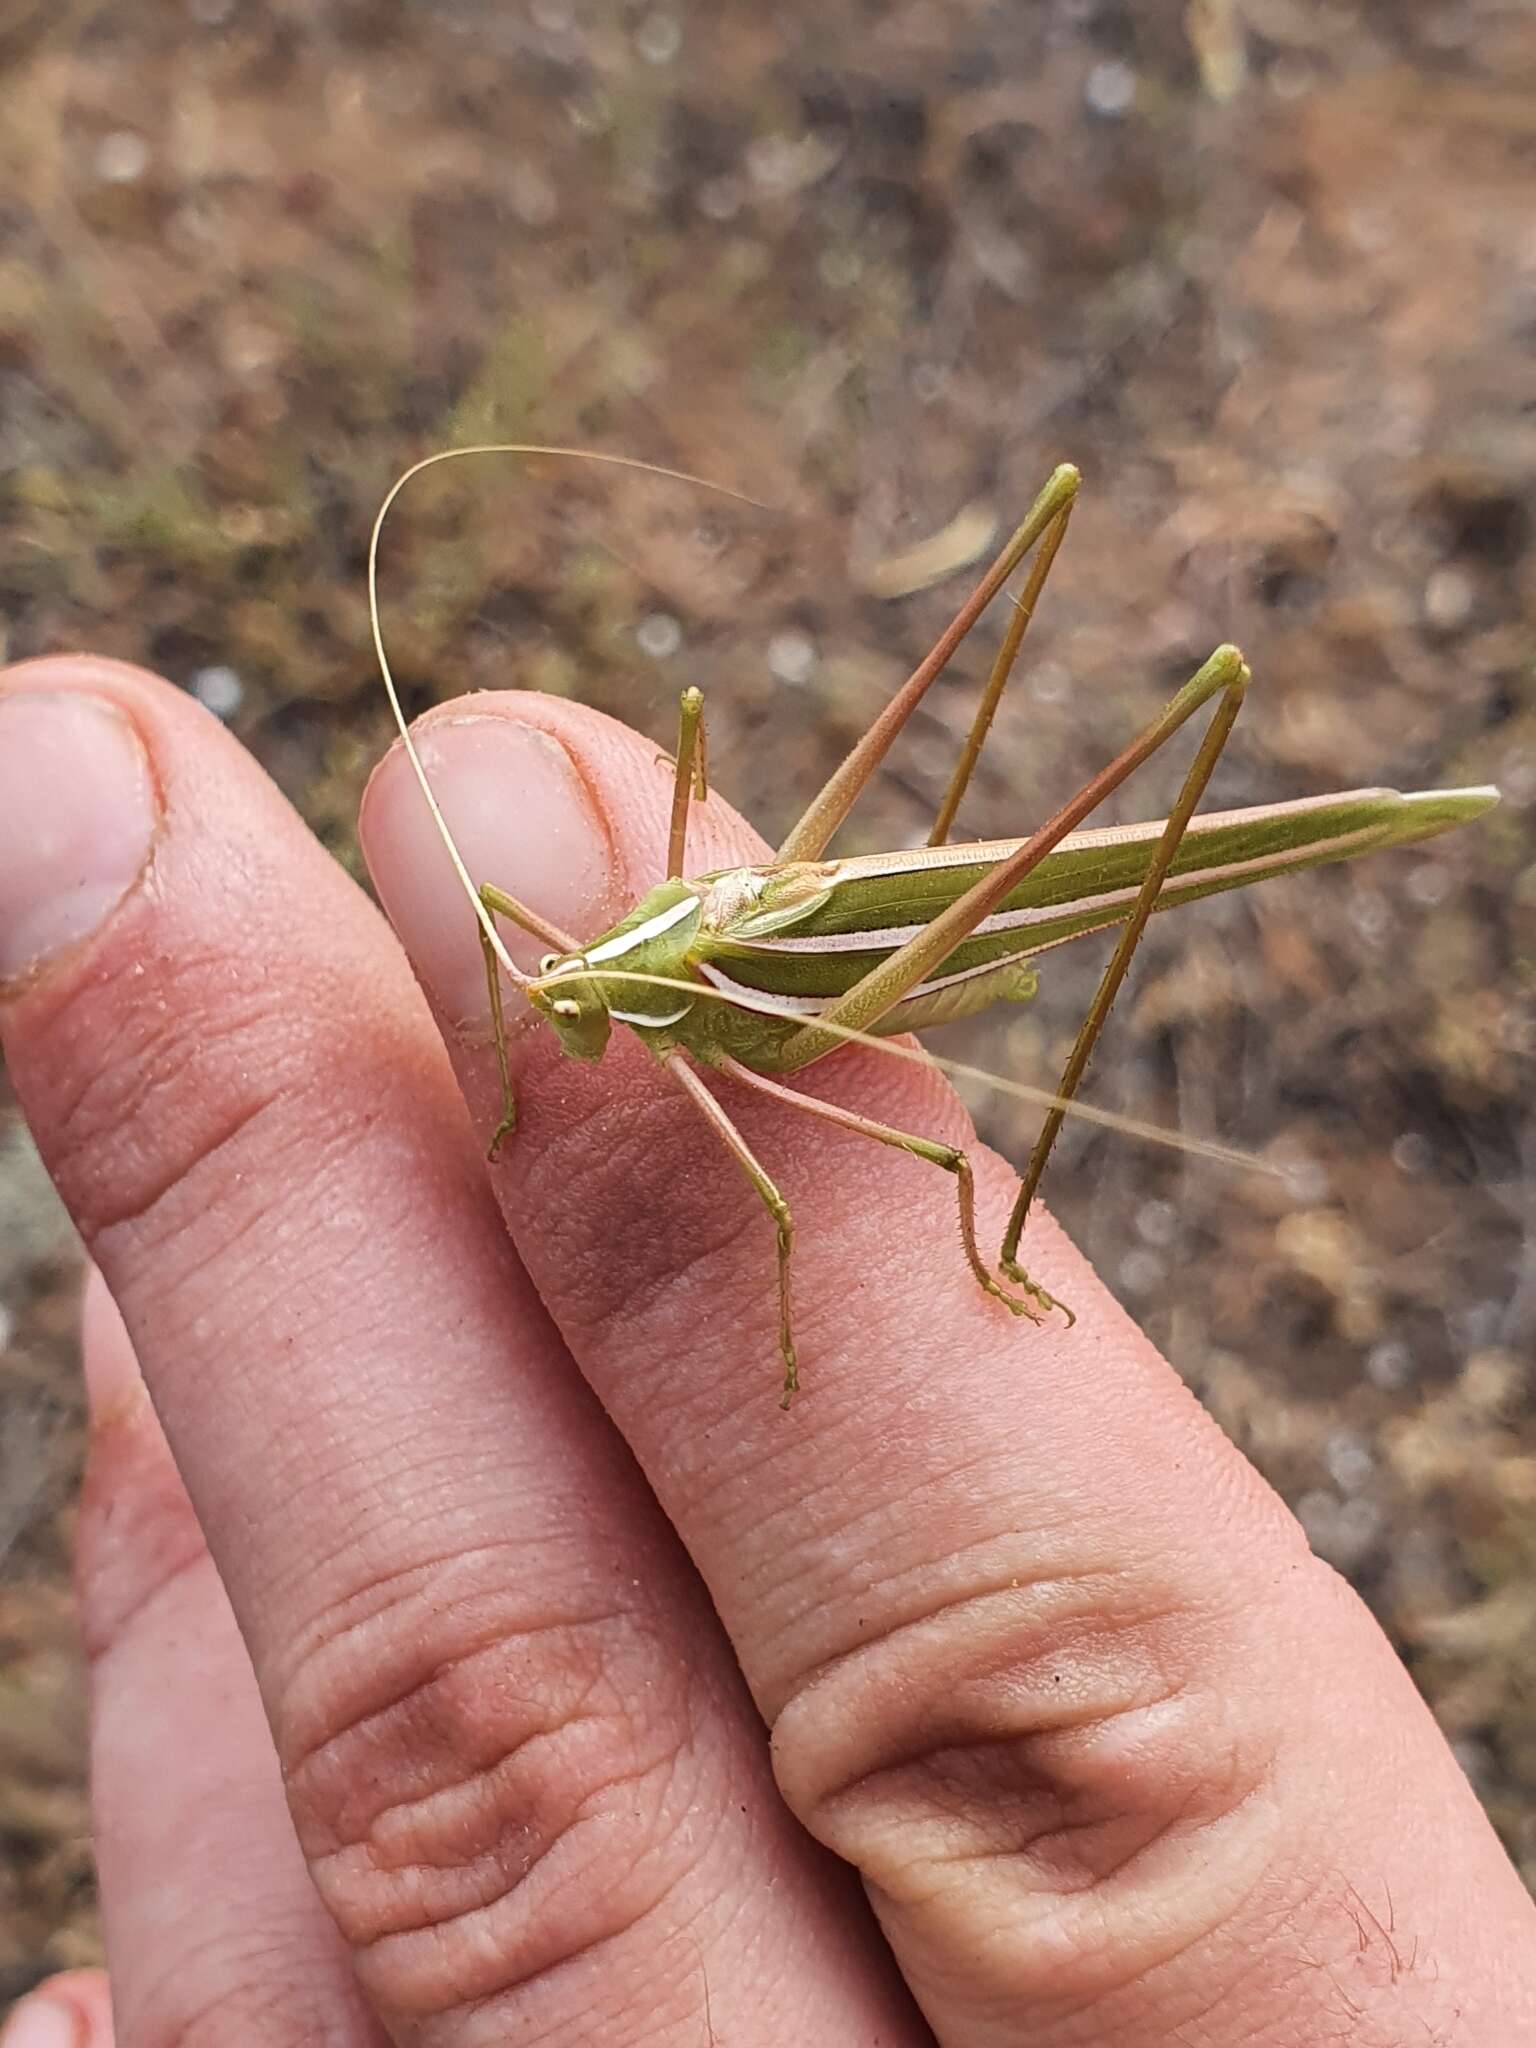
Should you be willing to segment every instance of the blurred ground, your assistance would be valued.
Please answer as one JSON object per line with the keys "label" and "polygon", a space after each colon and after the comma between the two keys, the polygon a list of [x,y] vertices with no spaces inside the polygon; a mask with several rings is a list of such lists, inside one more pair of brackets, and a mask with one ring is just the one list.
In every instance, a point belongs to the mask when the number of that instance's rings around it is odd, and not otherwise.
{"label": "blurred ground", "polygon": [[[0,12],[0,580],[10,656],[82,645],[157,665],[229,721],[346,862],[359,783],[386,740],[366,639],[362,550],[383,488],[418,453],[487,435],[588,441],[703,471],[790,511],[767,519],[647,484],[465,465],[417,487],[385,549],[391,636],[411,702],[512,681],[580,695],[666,736],[680,683],[709,683],[716,779],[773,834],[954,608],[960,584],[895,596],[916,543],[1016,517],[1056,459],[1078,460],[1089,488],[965,822],[982,834],[1021,829],[1123,740],[1220,637],[1242,641],[1259,678],[1215,798],[1240,802],[1366,782],[1500,781],[1507,802],[1488,822],[1430,849],[1206,904],[1155,929],[1091,1082],[1097,1101],[1308,1165],[1290,1192],[1101,1134],[1074,1133],[1050,1191],[1057,1211],[1390,1628],[1528,1878],[1536,1882],[1536,1487],[1532,923],[1536,910],[1536,225],[1536,18],[1523,0],[1199,1],[749,5],[486,0],[11,0]],[[81,1427],[71,1337],[76,1254],[14,1116],[0,1108],[0,2002],[44,1970],[96,1954],[67,1550]],[[920,837],[989,639],[903,751],[851,843]],[[1036,1007],[965,1041],[984,1061],[1049,1079],[1099,964],[1054,954]],[[1158,814],[1175,783],[1171,765],[1119,813]],[[985,1128],[1016,1149],[1029,1129],[986,1105]]]}

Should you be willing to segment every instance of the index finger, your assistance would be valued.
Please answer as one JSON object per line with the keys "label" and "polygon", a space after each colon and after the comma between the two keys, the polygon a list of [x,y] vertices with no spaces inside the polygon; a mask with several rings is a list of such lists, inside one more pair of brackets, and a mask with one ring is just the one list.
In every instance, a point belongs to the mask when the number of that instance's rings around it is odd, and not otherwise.
{"label": "index finger", "polygon": [[[1045,1217],[1030,1232],[1024,1263],[1079,1312],[1075,1330],[1019,1324],[977,1290],[958,1253],[949,1184],[926,1166],[717,1082],[721,1098],[796,1210],[805,1393],[787,1417],[775,1401],[771,1231],[724,1151],[635,1045],[617,1043],[600,1067],[562,1061],[545,1032],[520,1031],[514,1047],[524,1111],[496,1188],[519,1250],[583,1370],[630,1441],[707,1581],[772,1733],[779,1784],[806,1826],[861,1869],[904,1969],[941,2037],[977,2041],[1081,2037],[1163,2043],[1187,2024],[1212,2041],[1312,2037],[1342,1997],[1376,2026],[1482,2017],[1490,2039],[1532,1995],[1510,1934],[1529,1927],[1529,1904],[1426,1712],[1363,1608],[1308,1552],[1298,1528]],[[614,849],[605,919],[617,917],[660,877],[667,789],[652,746],[579,708],[519,694],[429,724],[423,744],[472,873],[538,906],[561,856],[512,858],[504,808],[485,798],[508,727],[534,726],[566,751]],[[495,1104],[473,927],[401,758],[377,775],[364,813],[364,843],[385,904],[448,1018],[459,1077],[487,1130]],[[858,1050],[839,1054],[806,1078],[810,1089],[887,1123],[951,1143],[969,1135],[959,1107],[933,1075]],[[762,857],[754,838],[711,803],[690,840],[690,872]],[[976,1160],[985,1232],[1000,1232],[1013,1180],[999,1160]],[[1369,1755],[1340,1740],[1356,1725],[1374,1731]]]}

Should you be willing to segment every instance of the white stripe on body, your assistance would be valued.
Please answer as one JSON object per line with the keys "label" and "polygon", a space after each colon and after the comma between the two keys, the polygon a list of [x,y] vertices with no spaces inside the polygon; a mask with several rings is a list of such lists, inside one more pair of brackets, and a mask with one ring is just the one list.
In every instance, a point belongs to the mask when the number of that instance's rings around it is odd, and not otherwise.
{"label": "white stripe on body", "polygon": [[[1300,849],[1293,849],[1166,877],[1161,893],[1196,888],[1204,884],[1294,864],[1299,860],[1333,853],[1375,837],[1382,828],[1373,825]],[[980,922],[968,936],[976,939],[1013,930],[1020,930],[1134,903],[1141,889],[1139,884],[1058,904],[997,912]],[[893,952],[927,927],[923,922],[903,926],[809,937],[781,936],[762,943],[764,952],[813,955],[858,952]],[[836,877],[830,886],[835,890],[843,880],[861,880],[861,876]],[[972,847],[967,861],[950,865],[974,865],[977,849]],[[1127,834],[1143,835],[1143,828],[1124,828]]]}
{"label": "white stripe on body", "polygon": [[[603,942],[588,950],[581,958],[589,966],[620,958],[638,946],[667,931],[700,908],[699,898],[690,894],[638,926]],[[562,971],[579,971],[573,963]]]}
{"label": "white stripe on body", "polygon": [[641,1013],[629,1013],[610,1007],[608,1013],[611,1020],[632,1026],[659,1029],[668,1027],[680,1021],[690,1013],[695,1005],[689,999],[673,1012],[663,1016],[654,1016]]}

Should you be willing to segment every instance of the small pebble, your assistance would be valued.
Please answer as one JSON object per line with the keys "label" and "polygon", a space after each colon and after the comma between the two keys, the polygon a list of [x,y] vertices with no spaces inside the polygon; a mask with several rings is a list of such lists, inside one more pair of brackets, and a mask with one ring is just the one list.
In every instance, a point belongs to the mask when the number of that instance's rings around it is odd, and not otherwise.
{"label": "small pebble", "polygon": [[700,187],[696,201],[699,210],[706,218],[723,223],[733,218],[740,212],[746,196],[740,179],[729,173],[708,180]]}
{"label": "small pebble", "polygon": [[243,700],[244,686],[237,672],[227,665],[217,664],[201,668],[194,673],[190,681],[191,692],[201,704],[221,720],[227,720],[238,710]]}
{"label": "small pebble", "polygon": [[682,629],[677,619],[668,613],[656,612],[643,619],[636,630],[636,640],[643,652],[654,659],[665,660],[676,654],[682,643]]}
{"label": "small pebble", "polygon": [[1178,1211],[1172,1203],[1162,1200],[1152,1200],[1142,1204],[1137,1214],[1136,1225],[1139,1233],[1149,1245],[1165,1249],[1172,1244],[1178,1232],[1179,1222]]}
{"label": "small pebble", "polygon": [[1351,1430],[1341,1429],[1330,1433],[1324,1448],[1324,1462],[1330,1477],[1340,1493],[1347,1497],[1359,1494],[1373,1475],[1375,1462],[1369,1447],[1358,1434]]}
{"label": "small pebble", "polygon": [[1356,891],[1349,908],[1350,919],[1360,937],[1369,944],[1376,945],[1382,943],[1387,935],[1392,921],[1388,903],[1377,890],[1363,888]]}
{"label": "small pebble", "polygon": [[1390,1155],[1395,1166],[1404,1174],[1418,1176],[1427,1171],[1433,1162],[1433,1151],[1427,1139],[1418,1131],[1403,1132],[1393,1143]]}
{"label": "small pebble", "polygon": [[770,135],[755,139],[747,148],[745,161],[752,182],[764,191],[771,193],[788,191],[797,184],[800,159],[800,152],[790,139],[781,135]]}
{"label": "small pebble", "polygon": [[1407,894],[1413,902],[1423,907],[1434,907],[1445,900],[1451,888],[1451,879],[1443,864],[1433,861],[1423,861],[1408,874],[1405,886]]}
{"label": "small pebble", "polygon": [[767,661],[770,672],[780,681],[798,687],[808,682],[816,669],[818,658],[816,646],[807,635],[796,631],[786,631],[774,636],[768,646]]}
{"label": "small pebble", "polygon": [[1361,1565],[1379,1538],[1384,1520],[1378,1503],[1362,1497],[1342,1501],[1326,1488],[1304,1493],[1295,1504],[1295,1512],[1315,1553],[1342,1571]]}
{"label": "small pebble", "polygon": [[1116,60],[1107,60],[1092,67],[1085,84],[1084,95],[1087,104],[1092,111],[1104,117],[1115,118],[1125,114],[1134,102],[1137,89],[1137,75],[1128,65]]}
{"label": "small pebble", "polygon": [[1426,621],[1439,632],[1451,633],[1465,626],[1470,618],[1476,601],[1475,585],[1465,570],[1457,567],[1443,567],[1432,574],[1426,583],[1423,602]]}
{"label": "small pebble", "polygon": [[1400,1340],[1390,1339],[1378,1343],[1371,1348],[1365,1358],[1365,1372],[1372,1385],[1383,1391],[1394,1392],[1406,1387],[1414,1376],[1412,1355],[1407,1345]]}
{"label": "small pebble", "polygon": [[147,169],[150,159],[149,146],[142,136],[127,130],[108,133],[98,144],[95,155],[95,173],[106,184],[125,185],[137,182]]}
{"label": "small pebble", "polygon": [[650,15],[642,22],[636,34],[635,43],[638,52],[646,62],[659,66],[672,62],[679,52],[682,42],[682,28],[677,19],[669,14],[658,12]]}
{"label": "small pebble", "polygon": [[1134,1295],[1149,1295],[1162,1286],[1167,1276],[1167,1269],[1163,1260],[1150,1251],[1132,1250],[1121,1260],[1119,1268],[1120,1285],[1126,1293]]}

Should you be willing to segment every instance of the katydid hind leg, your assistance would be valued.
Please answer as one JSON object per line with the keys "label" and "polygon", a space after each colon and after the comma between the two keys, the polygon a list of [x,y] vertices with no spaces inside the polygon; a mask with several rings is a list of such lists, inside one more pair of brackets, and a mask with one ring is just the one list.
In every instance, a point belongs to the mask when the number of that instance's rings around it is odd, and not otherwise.
{"label": "katydid hind leg", "polygon": [[750,1148],[739,1129],[680,1051],[675,1050],[662,1056],[662,1067],[692,1100],[721,1139],[766,1208],[776,1227],[779,1301],[779,1348],[785,1370],[780,1406],[787,1408],[799,1387],[798,1363],[793,1334],[791,1267],[795,1230],[791,1207]]}
{"label": "katydid hind leg", "polygon": [[945,631],[846,757],[792,829],[777,854],[781,862],[819,859],[888,751],[968,633],[1032,548],[1057,526],[1077,494],[1081,475],[1071,464],[1062,464],[1053,472],[1028,513]]}
{"label": "katydid hind leg", "polygon": [[982,1257],[976,1234],[974,1173],[964,1149],[897,1129],[860,1114],[810,1096],[759,1073],[731,1057],[721,1061],[721,1071],[754,1090],[843,1129],[936,1165],[955,1177],[962,1249],[974,1276],[985,1292],[1004,1303],[1011,1311],[1037,1321],[1055,1304],[1043,1290],[1025,1280],[1026,1298],[1021,1299],[1001,1285]]}
{"label": "katydid hind leg", "polygon": [[994,866],[896,950],[883,958],[826,1010],[822,1018],[808,1022],[783,1048],[780,1064],[783,1071],[792,1071],[835,1049],[837,1026],[868,1032],[880,1024],[915,987],[941,970],[944,963],[1029,875],[1049,853],[1206,703],[1245,684],[1249,673],[1237,648],[1223,645],[1209,659],[1141,734],[1013,852]]}
{"label": "katydid hind leg", "polygon": [[1001,1248],[1000,1269],[1018,1285],[1032,1285],[1019,1263],[1018,1252],[1024,1224],[1066,1114],[1063,1104],[1073,1100],[1192,816],[1217,764],[1241,707],[1250,674],[1243,664],[1223,691],[1210,725],[1184,780],[1147,869],[1138,894],[1074,1042],[1056,1091],[1059,1101],[1047,1115],[1025,1171]]}
{"label": "katydid hind leg", "polygon": [[1052,566],[1066,533],[1073,502],[1069,498],[1043,533],[1024,588],[1014,600],[1008,625],[950,782],[941,803],[927,842],[931,847],[945,844],[984,748],[1003,692],[1014,670],[1022,644]]}

